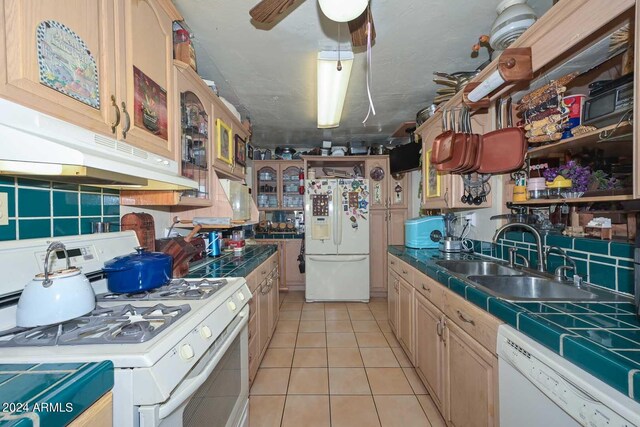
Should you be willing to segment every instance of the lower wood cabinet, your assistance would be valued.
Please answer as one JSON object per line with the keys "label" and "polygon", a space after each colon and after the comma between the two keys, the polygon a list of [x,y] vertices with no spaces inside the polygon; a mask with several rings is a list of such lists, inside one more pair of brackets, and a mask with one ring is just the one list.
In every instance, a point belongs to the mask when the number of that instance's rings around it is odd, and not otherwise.
{"label": "lower wood cabinet", "polygon": [[389,323],[402,347],[414,365],[417,373],[449,427],[497,427],[499,423],[498,414],[498,362],[495,345],[497,337],[497,329],[501,321],[470,303],[426,275],[412,268],[406,263],[389,254],[388,293]]}
{"label": "lower wood cabinet", "polygon": [[393,332],[397,335],[398,327],[398,320],[399,288],[399,279],[393,270],[389,269],[388,272],[388,317],[390,326]]}
{"label": "lower wood cabinet", "polygon": [[414,364],[417,373],[428,390],[434,402],[440,411],[443,411],[444,395],[444,364],[445,351],[442,336],[442,329],[443,315],[441,311],[420,294],[416,294],[415,305],[415,330],[416,342],[414,358]]}
{"label": "lower wood cabinet", "polygon": [[112,392],[108,392],[84,411],[67,426],[71,427],[113,427],[113,405]]}
{"label": "lower wood cabinet", "polygon": [[305,282],[305,275],[299,272],[299,263],[297,259],[300,254],[302,239],[256,239],[257,244],[274,244],[278,245],[279,284],[279,289],[285,292],[291,290],[304,290]]}
{"label": "lower wood cabinet", "polygon": [[446,355],[448,377],[445,382],[448,386],[446,393],[446,419],[451,426],[462,427],[481,427],[498,425],[497,396],[498,374],[498,361],[497,357],[475,341],[473,338],[452,322],[448,322],[445,329]]}
{"label": "lower wood cabinet", "polygon": [[414,290],[413,286],[402,279],[400,279],[398,296],[399,300],[399,311],[398,316],[399,324],[397,328],[398,341],[407,354],[412,363],[414,360]]}
{"label": "lower wood cabinet", "polygon": [[252,298],[249,302],[249,347],[248,351],[249,363],[249,382],[252,383],[262,359],[275,330],[279,316],[279,277],[278,254],[276,253],[264,262],[245,278],[252,293]]}

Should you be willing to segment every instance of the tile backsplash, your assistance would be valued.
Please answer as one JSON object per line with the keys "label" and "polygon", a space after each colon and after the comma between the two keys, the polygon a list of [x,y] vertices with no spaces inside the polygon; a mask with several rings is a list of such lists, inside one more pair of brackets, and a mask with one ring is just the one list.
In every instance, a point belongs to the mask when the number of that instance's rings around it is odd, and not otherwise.
{"label": "tile backsplash", "polygon": [[112,230],[119,231],[120,215],[120,191],[89,186],[0,176],[0,192],[8,194],[9,225],[0,225],[0,240],[12,240],[86,234],[90,234],[92,222],[101,221],[110,222]]}
{"label": "tile backsplash", "polygon": [[[559,235],[548,235],[544,237],[545,249],[551,246],[559,246],[571,257],[575,260],[578,272],[586,282],[630,295],[634,294],[634,279],[633,262],[634,248],[632,244],[582,238],[575,238]],[[518,247],[518,252],[528,258],[532,267],[537,266],[537,257],[535,240],[532,234],[525,232],[518,232],[512,231],[506,233],[497,245],[482,241],[474,241],[474,248],[475,252],[501,259],[508,260],[508,247]],[[552,273],[557,266],[565,264],[564,259],[552,253],[548,258],[547,270]]]}

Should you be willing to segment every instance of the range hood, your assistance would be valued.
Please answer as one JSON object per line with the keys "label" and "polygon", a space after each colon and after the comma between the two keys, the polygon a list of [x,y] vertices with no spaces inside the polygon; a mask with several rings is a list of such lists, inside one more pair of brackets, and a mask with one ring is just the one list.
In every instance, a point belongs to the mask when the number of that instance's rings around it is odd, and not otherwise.
{"label": "range hood", "polygon": [[6,100],[0,99],[0,174],[38,179],[126,189],[153,190],[173,190],[198,189],[198,182],[179,176],[179,164],[173,160],[139,149],[121,141],[101,135]]}

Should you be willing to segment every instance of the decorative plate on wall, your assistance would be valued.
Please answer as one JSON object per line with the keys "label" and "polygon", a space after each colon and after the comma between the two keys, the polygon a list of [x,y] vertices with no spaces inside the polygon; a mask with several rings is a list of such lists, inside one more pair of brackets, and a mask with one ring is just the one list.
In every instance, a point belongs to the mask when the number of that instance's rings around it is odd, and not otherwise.
{"label": "decorative plate on wall", "polygon": [[383,169],[380,167],[374,167],[370,172],[370,178],[374,180],[375,181],[380,181],[385,178],[385,173]]}

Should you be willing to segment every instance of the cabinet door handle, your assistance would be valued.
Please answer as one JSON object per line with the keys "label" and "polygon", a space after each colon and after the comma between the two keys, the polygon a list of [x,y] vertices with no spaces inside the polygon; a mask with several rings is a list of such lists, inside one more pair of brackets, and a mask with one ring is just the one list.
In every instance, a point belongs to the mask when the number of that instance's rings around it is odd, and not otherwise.
{"label": "cabinet door handle", "polygon": [[442,319],[440,319],[436,324],[436,331],[438,336],[441,337],[442,337],[442,328],[441,330],[442,324],[441,325]]}
{"label": "cabinet door handle", "polygon": [[459,318],[463,321],[467,323],[469,323],[475,326],[475,321],[467,315],[460,310],[458,310],[456,311]]}
{"label": "cabinet door handle", "polygon": [[408,271],[407,271],[403,269],[402,272],[402,273],[406,275],[407,273],[408,275]]}
{"label": "cabinet door handle", "polygon": [[111,94],[111,100],[112,104],[110,104],[114,107],[115,111],[115,116],[116,114],[115,120],[116,121],[111,124],[111,129],[112,133],[116,134],[116,129],[119,124],[120,124],[121,114],[120,116],[120,111],[117,105],[115,96]]}
{"label": "cabinet door handle", "polygon": [[392,265],[395,265],[395,262],[394,261],[390,261],[391,266]]}
{"label": "cabinet door handle", "polygon": [[430,293],[431,293],[431,289],[426,287],[423,283],[422,285],[422,289]]}
{"label": "cabinet door handle", "polygon": [[126,139],[127,132],[129,131],[131,123],[130,119],[130,115],[126,109],[126,104],[123,100],[122,104],[122,114],[123,112],[125,118],[122,133],[122,139]]}
{"label": "cabinet door handle", "polygon": [[442,331],[441,336],[443,344],[444,345],[446,346],[446,336],[444,332],[445,332],[446,324],[446,319],[444,316],[442,319]]}

